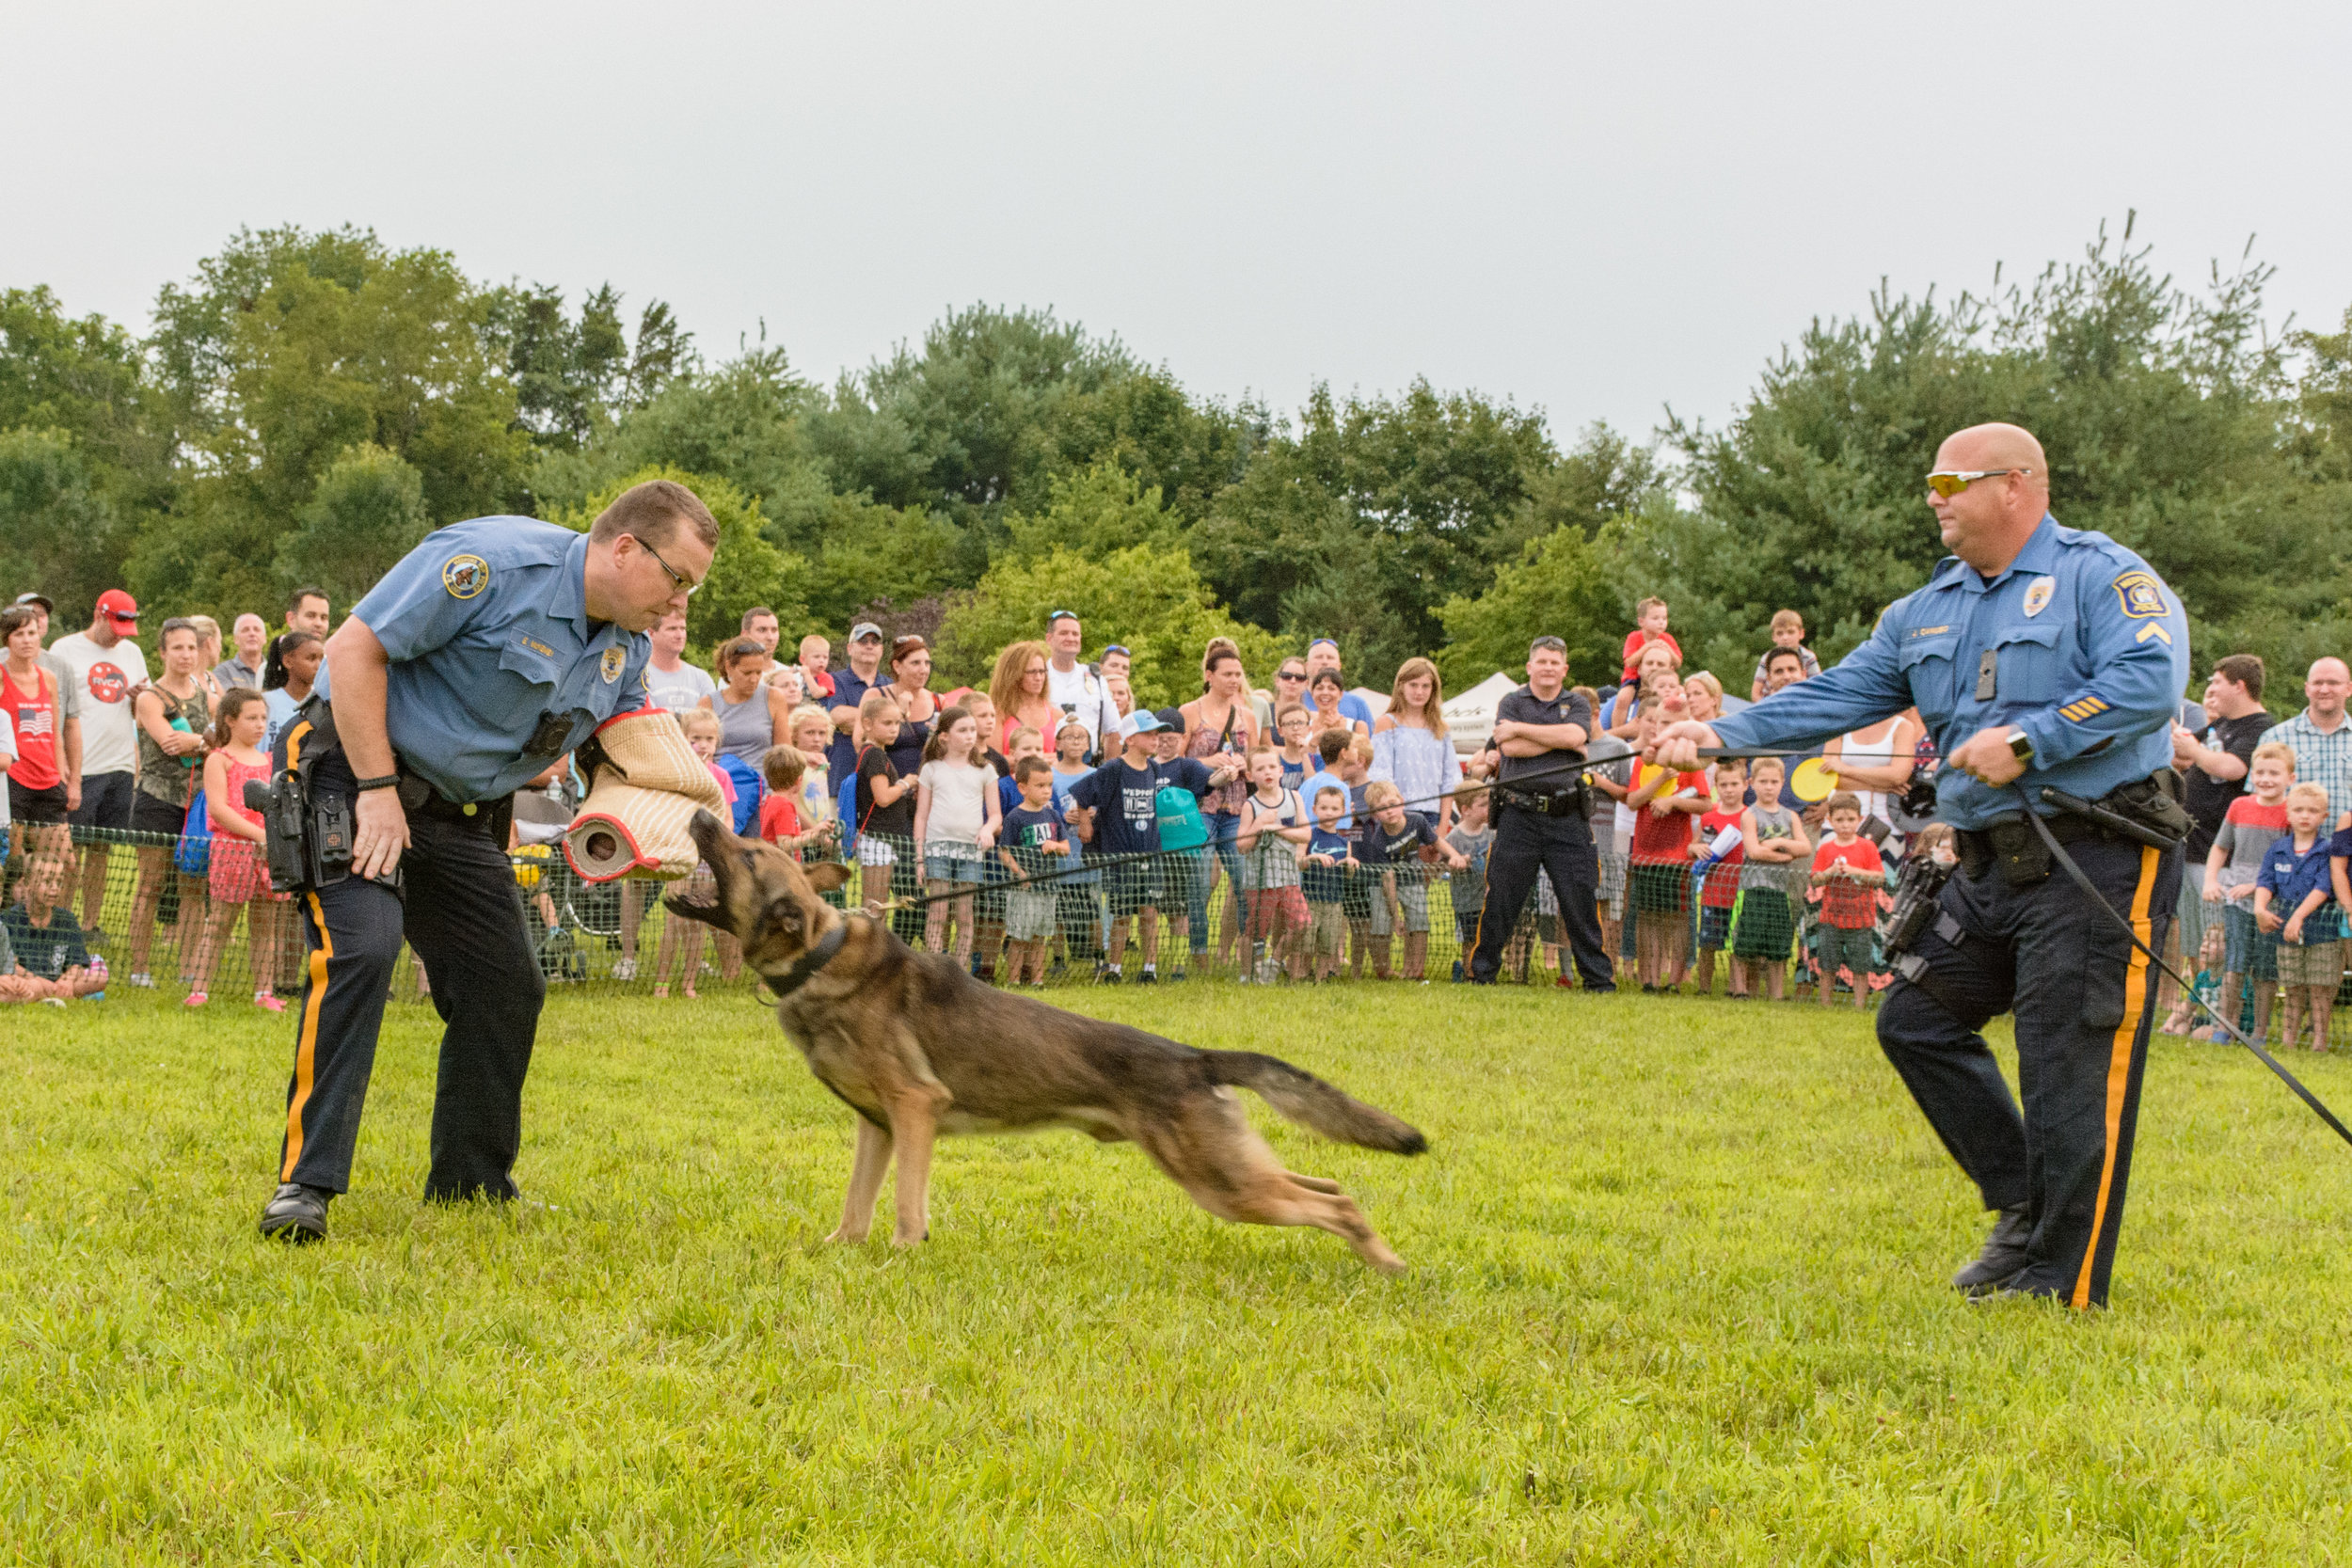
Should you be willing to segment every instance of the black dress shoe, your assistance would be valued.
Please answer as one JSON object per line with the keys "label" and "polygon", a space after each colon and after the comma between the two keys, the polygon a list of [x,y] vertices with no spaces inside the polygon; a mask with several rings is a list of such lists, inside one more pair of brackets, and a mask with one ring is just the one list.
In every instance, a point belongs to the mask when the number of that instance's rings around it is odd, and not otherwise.
{"label": "black dress shoe", "polygon": [[1952,1286],[1972,1296],[1996,1290],[2023,1271],[2027,1264],[2026,1246],[2032,1227],[2023,1205],[2001,1210],[1979,1257],[1953,1275]]}
{"label": "black dress shoe", "polygon": [[298,1245],[325,1238],[326,1231],[326,1212],[334,1194],[326,1189],[291,1182],[281,1185],[264,1208],[259,1226],[262,1235]]}

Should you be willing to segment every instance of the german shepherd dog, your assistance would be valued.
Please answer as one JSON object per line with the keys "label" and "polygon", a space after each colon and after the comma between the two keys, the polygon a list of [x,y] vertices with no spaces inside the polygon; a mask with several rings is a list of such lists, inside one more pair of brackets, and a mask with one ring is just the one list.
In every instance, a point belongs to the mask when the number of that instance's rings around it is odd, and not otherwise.
{"label": "german shepherd dog", "polygon": [[867,1237],[885,1168],[897,1154],[895,1244],[911,1245],[928,1238],[928,1182],[937,1135],[1073,1127],[1103,1142],[1134,1141],[1205,1211],[1232,1222],[1317,1227],[1342,1236],[1371,1266],[1392,1274],[1406,1267],[1334,1180],[1290,1172],[1246,1118],[1232,1088],[1250,1087],[1282,1117],[1335,1140],[1410,1156],[1427,1148],[1420,1131],[1288,1064],[1259,1053],[1197,1050],[1128,1026],[1084,1017],[984,985],[949,958],[912,950],[875,914],[840,912],[818,897],[847,881],[851,868],[831,863],[803,869],[772,845],[735,835],[706,811],[690,827],[716,882],[710,898],[673,890],[663,901],[671,911],[729,932],[779,998],[778,1020],[820,1083],[858,1113],[856,1148],[842,1221],[829,1240],[859,1243]]}

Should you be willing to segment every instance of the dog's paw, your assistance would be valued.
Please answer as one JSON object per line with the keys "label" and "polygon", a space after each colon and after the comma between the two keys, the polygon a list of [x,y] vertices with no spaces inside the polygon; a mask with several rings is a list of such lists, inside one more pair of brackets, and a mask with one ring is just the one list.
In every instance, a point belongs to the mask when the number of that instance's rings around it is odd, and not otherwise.
{"label": "dog's paw", "polygon": [[868,1232],[864,1230],[852,1231],[846,1227],[838,1227],[824,1239],[827,1243],[860,1244],[866,1241]]}
{"label": "dog's paw", "polygon": [[919,1232],[893,1231],[892,1245],[899,1247],[909,1247],[918,1245],[928,1241],[928,1228]]}

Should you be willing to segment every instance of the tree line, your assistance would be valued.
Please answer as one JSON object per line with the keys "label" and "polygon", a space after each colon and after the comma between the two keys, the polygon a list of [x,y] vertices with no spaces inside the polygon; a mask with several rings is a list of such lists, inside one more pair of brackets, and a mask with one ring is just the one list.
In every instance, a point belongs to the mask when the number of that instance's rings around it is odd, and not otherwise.
{"label": "tree line", "polygon": [[1919,483],[1948,430],[1995,418],[2034,428],[2053,456],[2053,509],[2068,525],[2101,529],[2144,553],[2184,594],[2201,650],[2255,650],[2286,668],[2352,645],[2341,567],[2352,541],[2352,309],[2331,335],[2272,325],[2263,308],[2271,269],[2248,256],[2192,288],[2159,271],[2129,226],[2024,281],[1943,300],[1878,293],[1861,316],[1810,322],[1721,426],[1669,414],[1648,441],[1594,424],[1563,443],[1538,410],[1418,380],[1395,396],[1341,397],[1319,386],[1295,413],[1200,396],[1120,341],[1040,310],[971,306],[827,388],[763,339],[707,355],[658,298],[631,311],[620,291],[472,279],[447,251],[389,248],[366,230],[245,231],[158,294],[149,331],[72,311],[43,285],[0,291],[0,583],[47,590],[71,619],[111,585],[168,610],[229,615],[317,581],[346,606],[432,527],[506,511],[582,526],[619,488],[658,472],[693,483],[723,523],[722,551],[689,629],[707,648],[755,602],[836,637],[862,615],[932,637],[949,681],[982,680],[996,648],[1066,607],[1134,645],[1138,696],[1155,704],[1193,695],[1204,639],[1233,636],[1255,673],[1316,634],[1339,637],[1356,675],[1376,683],[1412,654],[1436,656],[1452,687],[1517,666],[1536,631],[1565,635],[1579,679],[1609,679],[1635,598],[1659,593],[1691,657],[1740,689],[1776,609],[1801,610],[1825,660],[1841,656],[1941,555]]}

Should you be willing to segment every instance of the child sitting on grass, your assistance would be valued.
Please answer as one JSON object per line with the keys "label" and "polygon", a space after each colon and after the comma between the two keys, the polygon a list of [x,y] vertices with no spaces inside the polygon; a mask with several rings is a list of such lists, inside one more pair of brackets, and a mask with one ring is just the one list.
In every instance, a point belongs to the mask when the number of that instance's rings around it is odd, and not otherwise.
{"label": "child sitting on grass", "polygon": [[[653,997],[665,1000],[669,994],[669,978],[675,963],[683,997],[697,997],[695,983],[702,968],[704,924],[665,915],[658,953]],[[676,714],[690,748],[710,771],[731,812],[737,797],[731,778],[715,761],[721,736],[720,721],[713,709],[697,707]],[[740,948],[729,934],[718,931],[716,941],[725,978],[732,979],[740,966]],[[716,883],[707,863],[698,866],[688,881],[691,893],[707,898],[713,893]]]}
{"label": "child sitting on grass", "polygon": [[59,903],[64,888],[63,861],[55,855],[40,853],[32,855],[18,889],[20,901],[0,911],[0,925],[14,964],[13,974],[0,977],[14,983],[0,988],[0,1000],[65,1001],[94,995],[105,988],[103,974],[94,973],[82,930],[72,911]]}
{"label": "child sitting on grass", "polygon": [[1315,790],[1311,802],[1315,822],[1310,832],[1307,854],[1302,863],[1302,886],[1310,915],[1306,955],[1311,963],[1311,979],[1319,984],[1329,978],[1339,966],[1345,930],[1343,905],[1346,880],[1359,867],[1351,840],[1342,827],[1346,816],[1346,787],[1335,781]]}
{"label": "child sitting on grass", "polygon": [[1804,874],[1793,869],[1791,862],[1808,864],[1814,849],[1797,811],[1784,805],[1780,798],[1787,767],[1781,758],[1756,758],[1749,784],[1756,802],[1741,812],[1742,864],[1735,910],[1732,953],[1751,994],[1761,985],[1770,1001],[1785,999],[1792,938],[1797,927],[1796,909],[1788,894]]}
{"label": "child sitting on grass", "polygon": [[[1041,753],[1034,751],[1015,756],[1011,779],[1020,793],[1019,803],[1002,818],[997,853],[1012,882],[1006,892],[1005,930],[1009,985],[1043,986],[1047,945],[1057,925],[1057,891],[1055,885],[1025,886],[1027,879],[1049,875],[1057,863],[1066,865],[1071,847],[1063,815],[1054,804],[1054,767]],[[1037,731],[1024,728],[1013,736],[1016,752],[1022,735],[1036,742]]]}
{"label": "child sitting on grass", "polygon": [[[2234,1022],[2239,1018],[2242,986],[2252,985],[2255,1039],[2266,1039],[2278,977],[2276,939],[2259,926],[2254,913],[2255,881],[2272,843],[2287,831],[2286,794],[2295,783],[2296,758],[2291,747],[2276,741],[2258,744],[2249,761],[2249,793],[2231,801],[2204,866],[2204,898],[2222,903],[2225,953],[2219,1004],[2222,1016]],[[2211,1041],[2225,1037],[2209,1025],[2190,1037]]]}
{"label": "child sitting on grass", "polygon": [[2278,934],[2277,964],[2285,1002],[2280,1046],[2284,1050],[2297,1043],[2303,1013],[2308,1010],[2312,1027],[2312,1051],[2326,1052],[2328,1025],[2334,994],[2343,978],[2341,926],[2332,897],[2331,841],[2325,832],[2329,802],[2324,786],[2305,782],[2290,788],[2285,799],[2289,831],[2270,846],[2256,881],[2255,916],[2263,930]]}
{"label": "child sitting on grass", "polygon": [[1831,836],[1814,855],[1811,881],[1820,902],[1822,926],[1817,990],[1820,1006],[1833,1006],[1836,975],[1841,967],[1849,973],[1856,1010],[1868,1008],[1870,977],[1875,972],[1875,927],[1885,887],[1883,862],[1875,844],[1859,834],[1862,816],[1859,800],[1851,792],[1836,791],[1826,801],[1825,821]]}

